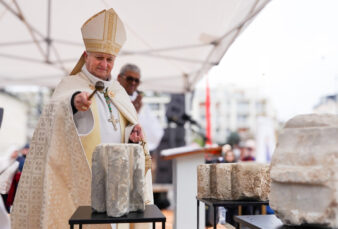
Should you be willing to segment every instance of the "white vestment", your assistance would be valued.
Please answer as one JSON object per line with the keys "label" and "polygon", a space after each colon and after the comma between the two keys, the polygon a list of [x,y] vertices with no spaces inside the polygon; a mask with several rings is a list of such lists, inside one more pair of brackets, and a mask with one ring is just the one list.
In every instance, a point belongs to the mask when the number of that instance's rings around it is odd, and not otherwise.
{"label": "white vestment", "polygon": [[0,196],[0,217],[1,229],[8,229],[12,228],[10,226],[10,219],[8,214],[5,208],[5,206],[2,198]]}
{"label": "white vestment", "polygon": [[[45,106],[32,139],[30,148],[20,180],[11,215],[12,229],[52,229],[69,228],[68,221],[78,206],[85,205],[90,205],[91,181],[91,156],[94,148],[106,137],[100,128],[100,98],[95,97],[89,111],[92,116],[92,124],[87,136],[84,132],[79,134],[85,129],[77,128],[74,119],[70,101],[73,94],[78,91],[92,92],[94,85],[82,71],[75,75],[65,77],[56,88],[49,104]],[[117,81],[113,80],[109,83],[108,92],[109,97],[118,112],[120,131],[119,139],[123,142],[127,142],[133,125],[137,124],[137,114],[127,94]],[[149,203],[153,203],[151,180],[151,174],[148,170],[146,178],[145,196]],[[107,228],[107,225],[95,225],[95,228]],[[139,228],[136,223],[135,228]]]}
{"label": "white vestment", "polygon": [[[115,130],[112,123],[108,121],[111,117],[110,111],[103,93],[101,92],[96,92],[94,96],[96,101],[99,114],[100,129],[101,143],[121,143],[121,132],[119,123],[117,126],[117,130]],[[88,133],[92,130],[94,125],[94,121],[93,116],[91,110],[88,110],[84,112],[77,112],[74,116],[74,120],[80,136],[89,134]],[[83,66],[82,70],[88,78],[93,85],[94,85],[99,81],[103,82],[106,89],[111,83],[111,81],[103,81],[89,73],[86,68],[86,66]],[[117,109],[114,104],[110,104],[111,110],[112,108],[112,113],[113,117],[119,121],[119,113]]]}
{"label": "white vestment", "polygon": [[[164,131],[159,120],[155,117],[151,111],[151,110],[147,104],[142,104],[142,106],[139,112],[138,117],[139,122],[147,138],[147,143],[150,151],[151,150],[155,150],[158,146],[164,134]],[[138,93],[135,91],[130,97],[133,102],[137,97]]]}

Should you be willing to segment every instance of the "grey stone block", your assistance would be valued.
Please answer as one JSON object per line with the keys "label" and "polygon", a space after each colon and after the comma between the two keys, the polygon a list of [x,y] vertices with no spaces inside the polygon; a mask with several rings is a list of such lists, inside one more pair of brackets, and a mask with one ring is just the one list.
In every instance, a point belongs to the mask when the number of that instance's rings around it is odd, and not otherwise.
{"label": "grey stone block", "polygon": [[131,211],[144,211],[145,207],[144,190],[144,170],[145,160],[143,151],[141,145],[131,144],[103,144],[96,147],[93,153],[92,162],[92,190],[91,194],[92,206],[97,212],[105,212],[106,210],[108,216],[118,217],[128,213]]}

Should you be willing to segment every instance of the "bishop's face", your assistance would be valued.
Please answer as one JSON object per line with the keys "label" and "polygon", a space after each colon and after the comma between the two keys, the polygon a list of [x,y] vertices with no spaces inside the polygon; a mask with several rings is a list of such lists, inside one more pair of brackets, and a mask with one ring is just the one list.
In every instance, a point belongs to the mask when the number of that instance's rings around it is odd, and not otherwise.
{"label": "bishop's face", "polygon": [[109,80],[111,77],[111,72],[114,65],[115,58],[116,57],[110,54],[95,52],[86,52],[85,55],[85,62],[87,70],[92,74],[97,77],[103,80]]}

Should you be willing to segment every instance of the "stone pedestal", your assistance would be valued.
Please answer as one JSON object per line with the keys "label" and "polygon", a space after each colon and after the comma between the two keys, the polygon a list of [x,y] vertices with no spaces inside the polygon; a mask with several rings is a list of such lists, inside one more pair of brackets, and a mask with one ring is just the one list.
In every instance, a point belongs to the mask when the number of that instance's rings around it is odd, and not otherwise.
{"label": "stone pedestal", "polygon": [[294,118],[287,122],[278,139],[278,143],[271,162],[271,192],[269,197],[270,201],[270,206],[274,209],[277,216],[286,224],[299,225],[304,223],[309,224],[324,224],[333,227],[338,227],[338,117],[335,115],[301,115]]}
{"label": "stone pedestal", "polygon": [[92,207],[99,212],[107,212],[107,216],[118,217],[130,212],[139,210],[144,211],[145,207],[144,192],[144,187],[145,159],[142,147],[136,144],[101,144],[96,147],[93,153],[92,160],[92,189],[91,193]]}
{"label": "stone pedestal", "polygon": [[270,190],[270,184],[269,165],[251,162],[246,162],[242,163],[233,163],[211,164],[198,165],[198,197],[203,198],[211,198],[223,200],[255,199],[264,201],[268,199],[268,194]]}

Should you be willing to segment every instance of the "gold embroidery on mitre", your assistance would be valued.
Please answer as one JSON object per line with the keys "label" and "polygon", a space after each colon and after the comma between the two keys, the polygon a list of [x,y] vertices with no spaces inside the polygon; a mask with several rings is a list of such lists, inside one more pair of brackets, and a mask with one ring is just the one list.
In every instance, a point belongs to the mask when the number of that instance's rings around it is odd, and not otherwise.
{"label": "gold embroidery on mitre", "polygon": [[[112,40],[112,34],[113,28],[112,26],[108,26],[107,36],[107,40],[110,40],[108,41]],[[110,24],[114,23],[115,19],[114,21],[114,15],[110,14],[108,16],[108,24]],[[116,29],[116,26],[115,27]]]}
{"label": "gold embroidery on mitre", "polygon": [[86,42],[85,40],[85,43],[87,51],[96,50],[101,50],[102,48],[102,44],[98,43],[94,43]]}
{"label": "gold embroidery on mitre", "polygon": [[[113,40],[115,41],[116,40],[116,36],[118,32],[117,30],[117,26],[116,26],[113,28],[112,39]],[[111,17],[113,21],[114,25],[115,24],[119,23],[117,22],[118,20],[117,16],[113,15]]]}
{"label": "gold embroidery on mitre", "polygon": [[116,44],[102,43],[95,42],[97,43],[90,42],[89,43],[87,39],[85,42],[87,51],[99,52],[108,53],[119,53],[121,47]]}

